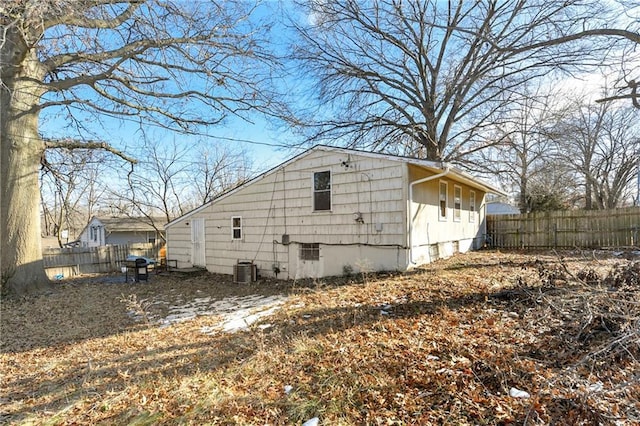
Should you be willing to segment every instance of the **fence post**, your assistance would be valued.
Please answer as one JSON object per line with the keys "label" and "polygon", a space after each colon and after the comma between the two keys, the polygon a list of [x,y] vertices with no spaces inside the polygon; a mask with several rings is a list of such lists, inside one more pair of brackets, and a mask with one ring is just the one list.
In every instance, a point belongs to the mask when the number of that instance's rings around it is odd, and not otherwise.
{"label": "fence post", "polygon": [[557,248],[558,244],[558,228],[557,223],[555,223],[553,224],[554,236],[554,248]]}
{"label": "fence post", "polygon": [[519,234],[520,246],[521,249],[524,249],[524,231],[522,222],[521,220],[520,225],[518,231]]}

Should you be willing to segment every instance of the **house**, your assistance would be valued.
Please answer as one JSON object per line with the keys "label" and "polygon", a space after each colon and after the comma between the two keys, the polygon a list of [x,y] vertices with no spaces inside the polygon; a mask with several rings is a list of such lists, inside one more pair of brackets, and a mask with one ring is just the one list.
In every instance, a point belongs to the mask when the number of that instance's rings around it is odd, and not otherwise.
{"label": "house", "polygon": [[79,239],[81,247],[94,247],[108,245],[121,245],[135,243],[154,243],[162,238],[163,232],[163,226],[167,221],[160,218],[132,217],[98,217],[94,216],[80,234]]}
{"label": "house", "polygon": [[404,271],[439,258],[481,247],[485,236],[485,193],[505,195],[502,191],[446,164],[416,159],[324,146],[316,146],[165,225],[168,258],[180,267],[200,266],[216,273],[232,274],[236,265],[250,263],[256,265],[259,275],[290,279],[342,275],[351,271],[397,270]]}
{"label": "house", "polygon": [[487,215],[503,215],[516,214],[520,214],[520,210],[517,207],[507,203],[498,201],[487,202]]}

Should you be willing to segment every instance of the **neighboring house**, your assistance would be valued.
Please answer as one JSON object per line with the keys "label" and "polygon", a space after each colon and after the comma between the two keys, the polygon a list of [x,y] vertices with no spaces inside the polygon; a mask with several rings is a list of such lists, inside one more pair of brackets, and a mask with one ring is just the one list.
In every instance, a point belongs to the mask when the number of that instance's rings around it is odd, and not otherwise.
{"label": "neighboring house", "polygon": [[520,210],[516,206],[503,202],[495,201],[490,202],[486,202],[487,210],[486,208],[487,215],[503,215],[516,214],[520,214]]}
{"label": "neighboring house", "polygon": [[[167,221],[157,218],[153,219],[154,226],[149,218],[111,217],[96,217],[94,216],[80,234],[79,240],[82,247],[94,247],[108,245],[121,245],[135,243],[154,243],[160,240],[163,226]],[[160,234],[157,229],[161,230]]]}
{"label": "neighboring house", "polygon": [[342,275],[350,271],[398,270],[403,271],[439,258],[481,247],[485,236],[485,194],[489,192],[504,195],[500,190],[447,165],[430,161],[323,146],[317,146],[301,154],[167,224],[167,257],[181,267],[200,266],[217,273],[231,274],[236,263],[253,262],[261,275],[288,279]]}

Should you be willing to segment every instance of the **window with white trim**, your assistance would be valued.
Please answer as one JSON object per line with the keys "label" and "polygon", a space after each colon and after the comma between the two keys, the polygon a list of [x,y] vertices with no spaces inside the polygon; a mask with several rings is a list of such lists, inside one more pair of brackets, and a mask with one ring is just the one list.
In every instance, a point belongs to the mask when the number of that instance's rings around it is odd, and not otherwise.
{"label": "window with white trim", "polygon": [[462,188],[459,186],[455,185],[454,188],[454,207],[453,220],[456,221],[461,221],[461,207],[462,199],[461,201],[462,193]]}
{"label": "window with white trim", "polygon": [[321,172],[315,172],[313,178],[313,207],[314,211],[327,211],[331,210],[331,171],[323,171]]}
{"label": "window with white trim", "polygon": [[99,235],[100,227],[98,226],[92,226],[90,229],[90,240],[96,242],[100,241],[99,240]]}
{"label": "window with white trim", "polygon": [[475,191],[470,191],[469,212],[469,221],[471,222],[475,222],[476,203],[475,196]]}
{"label": "window with white trim", "polygon": [[235,240],[241,240],[242,238],[242,217],[238,216],[235,216],[231,218],[232,226],[232,239]]}
{"label": "window with white trim", "polygon": [[447,220],[447,213],[448,195],[447,197],[448,189],[448,183],[444,181],[440,181],[439,186],[439,220]]}
{"label": "window with white trim", "polygon": [[319,260],[320,248],[319,243],[302,243],[300,246],[300,260],[306,260],[315,261]]}

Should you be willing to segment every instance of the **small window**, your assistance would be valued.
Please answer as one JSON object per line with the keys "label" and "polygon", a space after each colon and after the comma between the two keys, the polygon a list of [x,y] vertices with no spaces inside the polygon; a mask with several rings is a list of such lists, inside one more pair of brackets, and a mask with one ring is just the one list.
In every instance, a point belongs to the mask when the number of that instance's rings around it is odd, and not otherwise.
{"label": "small window", "polygon": [[148,243],[155,244],[156,240],[156,238],[154,237],[149,237],[148,239]]}
{"label": "small window", "polygon": [[95,226],[92,226],[90,229],[90,240],[97,242],[98,240],[98,235],[99,227]]}
{"label": "small window", "polygon": [[475,198],[475,191],[470,191],[469,212],[469,221],[471,222],[475,222],[476,203]]}
{"label": "small window", "polygon": [[448,182],[440,182],[439,189],[439,220],[447,220],[447,202]]}
{"label": "small window", "polygon": [[304,243],[300,245],[300,260],[308,260],[315,261],[319,260],[320,248],[318,243]]}
{"label": "small window", "polygon": [[242,218],[238,216],[234,216],[236,217],[232,217],[232,239],[237,240],[243,239],[242,238]]}
{"label": "small window", "polygon": [[454,218],[453,216],[454,221],[460,221],[461,219],[461,201],[462,191],[461,187],[457,186],[454,186]]}
{"label": "small window", "polygon": [[313,191],[314,201],[314,211],[326,211],[331,210],[331,175],[330,171],[323,171],[321,172],[315,172],[313,180],[314,192]]}

